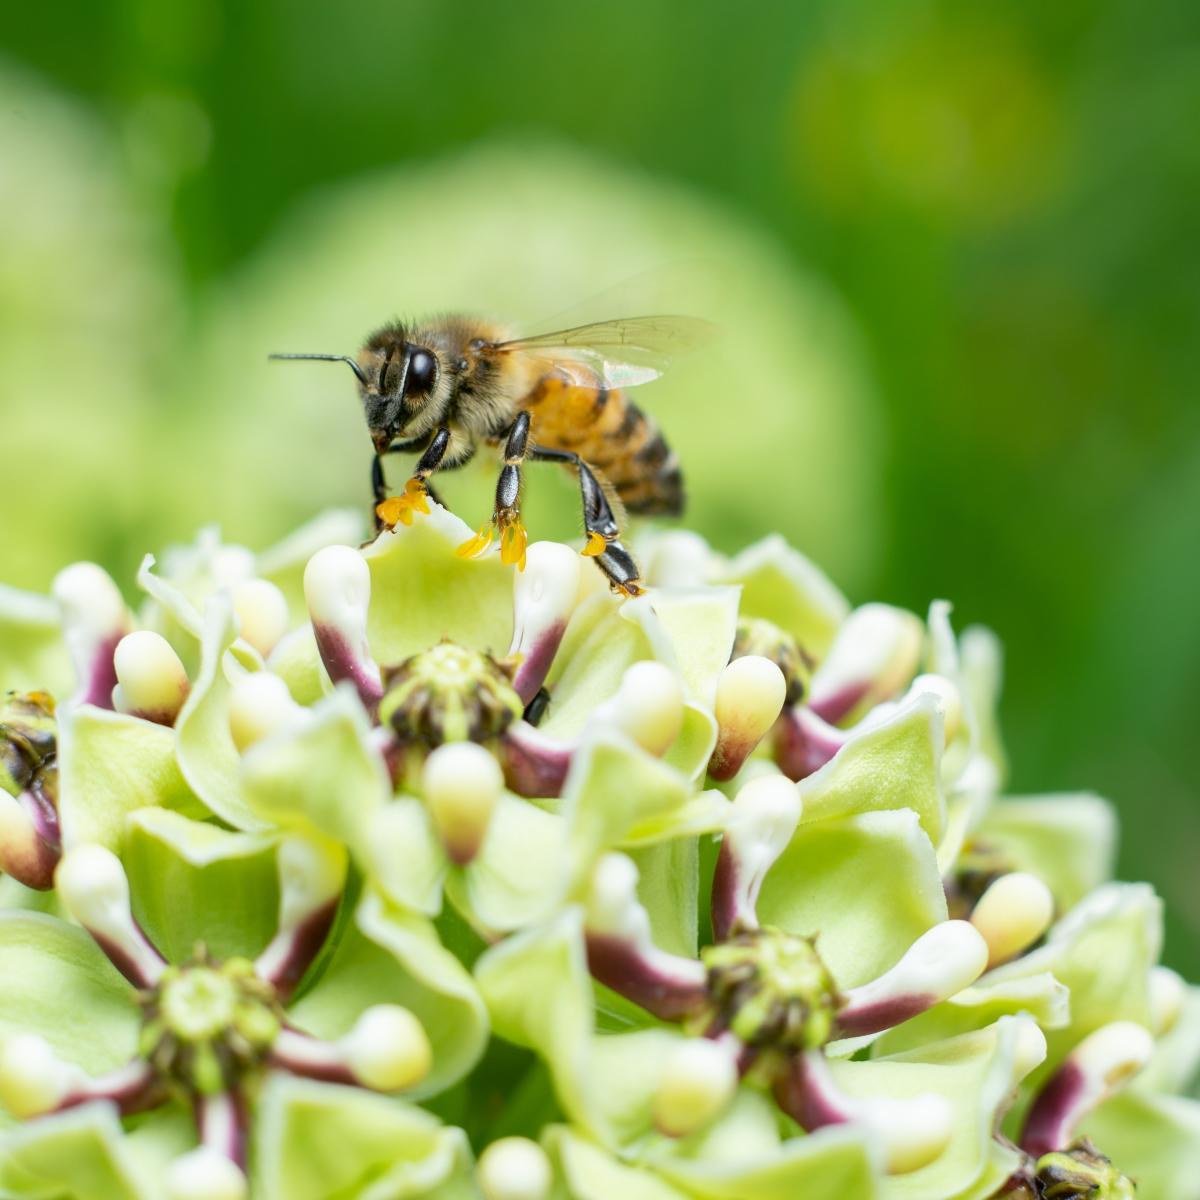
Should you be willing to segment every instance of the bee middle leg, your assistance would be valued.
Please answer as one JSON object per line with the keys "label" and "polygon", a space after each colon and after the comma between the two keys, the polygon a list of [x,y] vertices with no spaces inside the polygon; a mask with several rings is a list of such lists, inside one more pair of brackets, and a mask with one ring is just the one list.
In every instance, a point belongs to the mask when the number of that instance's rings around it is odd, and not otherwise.
{"label": "bee middle leg", "polygon": [[489,547],[498,531],[500,538],[501,561],[507,565],[514,564],[522,571],[525,565],[527,541],[527,533],[520,516],[521,469],[529,447],[530,414],[522,410],[509,428],[506,439],[504,463],[496,487],[494,509],[491,520],[481,527],[477,534],[459,547],[457,552],[460,557],[480,557]]}
{"label": "bee middle leg", "polygon": [[577,470],[581,494],[584,525],[588,540],[582,552],[586,557],[593,557],[614,591],[629,596],[638,596],[645,590],[635,560],[619,540],[620,530],[607,496],[592,468],[577,453],[534,445],[529,450],[529,458],[534,461],[556,462],[572,466]]}

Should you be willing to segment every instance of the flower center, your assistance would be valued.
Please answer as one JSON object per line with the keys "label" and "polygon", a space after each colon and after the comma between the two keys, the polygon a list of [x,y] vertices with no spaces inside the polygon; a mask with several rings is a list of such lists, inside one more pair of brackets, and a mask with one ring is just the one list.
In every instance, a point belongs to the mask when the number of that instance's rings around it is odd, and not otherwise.
{"label": "flower center", "polygon": [[192,964],[167,968],[157,986],[142,996],[143,1022],[140,1051],[165,1081],[181,1086],[187,1091],[210,1095],[230,1089],[265,1057],[281,1028],[283,1013],[273,987],[255,974],[252,962],[238,957],[217,964],[199,948]]}
{"label": "flower center", "polygon": [[15,796],[28,788],[44,785],[52,791],[55,777],[56,734],[55,707],[53,699],[44,692],[19,693],[9,692],[0,703],[0,788]]}
{"label": "flower center", "polygon": [[735,639],[730,661],[751,655],[764,657],[777,664],[786,682],[785,704],[789,706],[800,703],[807,691],[812,672],[813,664],[795,638],[770,621],[759,618],[740,618],[737,623]]}
{"label": "flower center", "polygon": [[512,685],[510,671],[489,656],[446,641],[413,656],[385,673],[386,692],[380,704],[380,720],[390,724],[402,741],[420,743],[432,748],[451,741],[485,742],[502,734],[522,714],[524,706]]}
{"label": "flower center", "polygon": [[732,1031],[746,1047],[789,1054],[822,1046],[829,1040],[841,999],[831,975],[816,950],[814,940],[792,935],[771,927],[740,932],[728,940],[701,950],[701,958],[707,969],[709,1003],[700,1021],[704,1032]]}
{"label": "flower center", "polygon": [[1047,1154],[1038,1160],[1036,1171],[1041,1196],[1055,1200],[1133,1200],[1136,1194],[1134,1184],[1086,1138],[1064,1151]]}

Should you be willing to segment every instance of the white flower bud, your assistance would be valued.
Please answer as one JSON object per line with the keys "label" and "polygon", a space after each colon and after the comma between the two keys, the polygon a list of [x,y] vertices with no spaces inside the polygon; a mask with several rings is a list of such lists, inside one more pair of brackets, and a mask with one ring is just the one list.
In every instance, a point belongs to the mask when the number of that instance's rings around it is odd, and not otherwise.
{"label": "white flower bud", "polygon": [[509,654],[520,659],[513,681],[513,687],[526,705],[532,700],[545,680],[578,597],[580,569],[579,555],[561,543],[538,541],[527,548],[525,571],[514,573],[514,628]]}
{"label": "white flower bud", "polygon": [[59,1059],[48,1042],[36,1034],[21,1034],[6,1038],[0,1046],[0,1102],[14,1117],[25,1119],[53,1111],[86,1078],[80,1069]]}
{"label": "white flower bud", "polygon": [[668,1137],[683,1137],[703,1128],[725,1110],[735,1094],[739,1082],[735,1052],[722,1043],[705,1038],[689,1038],[675,1049],[667,1060],[653,1099],[654,1122],[659,1131]]}
{"label": "white flower bud", "polygon": [[382,690],[379,668],[371,658],[367,636],[367,625],[371,585],[368,563],[359,552],[349,547],[334,545],[320,550],[308,561],[304,576],[305,596],[319,650],[330,677],[335,683],[345,679],[353,682],[365,704],[370,707],[378,703]]}
{"label": "white flower bud", "polygon": [[150,986],[160,979],[164,965],[162,958],[146,939],[132,918],[128,879],[118,858],[110,850],[95,844],[86,844],[67,851],[55,871],[55,884],[60,898],[70,914],[92,934],[116,966],[142,986]]}
{"label": "white flower bud", "polygon": [[649,940],[649,918],[637,898],[636,889],[639,875],[636,864],[626,855],[616,851],[601,856],[593,871],[586,906],[586,924],[589,931],[637,941]]}
{"label": "white flower bud", "polygon": [[167,1169],[165,1178],[166,1200],[245,1200],[248,1194],[248,1183],[242,1170],[224,1154],[214,1147],[203,1145],[176,1158]]}
{"label": "white flower bud", "polygon": [[450,858],[459,865],[465,865],[477,855],[483,843],[504,783],[502,771],[495,758],[481,746],[469,741],[443,744],[428,755],[422,771],[422,783],[427,809]]}
{"label": "white flower bud", "polygon": [[1160,965],[1151,968],[1148,979],[1149,999],[1153,1032],[1158,1038],[1169,1032],[1175,1025],[1183,1009],[1187,996],[1187,984],[1179,974],[1169,968]]}
{"label": "white flower bud", "polygon": [[714,555],[704,538],[695,532],[684,530],[673,530],[657,536],[647,556],[646,576],[649,583],[655,586],[680,587],[701,587],[708,583],[712,572]]}
{"label": "white flower bud", "polygon": [[429,1074],[433,1057],[431,1045],[423,1026],[408,1009],[392,1004],[379,1004],[364,1011],[350,1032],[336,1043],[345,1058],[346,1066],[363,1085],[381,1091],[394,1091],[413,1088]]}
{"label": "white flower bud", "polygon": [[59,607],[64,637],[77,677],[77,699],[104,707],[109,707],[115,679],[112,663],[113,648],[130,626],[128,610],[117,586],[107,572],[94,563],[78,562],[62,570],[53,581],[52,593]]}
{"label": "white flower bud", "polygon": [[709,775],[717,781],[726,781],[734,777],[752,751],[771,728],[782,710],[786,694],[786,680],[780,668],[766,657],[747,655],[734,660],[725,667],[718,680],[714,709],[719,731],[717,745],[709,764]]}
{"label": "white flower bud", "polygon": [[919,663],[923,640],[923,625],[914,614],[886,604],[872,603],[856,609],[840,627],[828,654],[815,673],[810,687],[809,704],[823,719],[836,723],[860,706],[871,706],[896,694],[912,676]]}
{"label": "white flower bud", "polygon": [[239,621],[240,636],[265,658],[274,648],[286,633],[289,625],[289,613],[286,599],[278,586],[264,579],[249,579],[233,587],[233,608]]}
{"label": "white flower bud", "polygon": [[1068,1060],[1090,1080],[1099,1096],[1095,1103],[1115,1090],[1144,1067],[1153,1053],[1154,1045],[1153,1037],[1143,1026],[1131,1021],[1117,1021],[1102,1027],[1083,1039],[1068,1056]]}
{"label": "white flower bud", "polygon": [[304,708],[293,699],[283,679],[268,670],[245,672],[234,682],[230,691],[228,715],[230,733],[238,750],[243,753],[251,746],[290,724],[304,714]]}
{"label": "white flower bud", "polygon": [[160,634],[142,629],[126,635],[117,643],[113,657],[117,683],[112,694],[113,705],[118,711],[135,715],[169,726],[173,724],[189,693],[190,684],[183,664],[170,644]]}
{"label": "white flower bud", "polygon": [[902,1022],[957,993],[974,982],[987,966],[989,948],[981,934],[967,921],[952,920],[939,923],[918,938],[895,965],[881,976],[846,992],[844,1006],[838,1013],[838,1024],[844,1035],[854,1035],[877,1032]]}
{"label": "white flower bud", "polygon": [[674,672],[664,664],[653,660],[644,660],[632,664],[625,672],[616,694],[593,712],[592,722],[609,724],[624,732],[650,753],[659,756],[664,755],[677,738],[682,727],[684,698],[680,681]]}
{"label": "white flower bud", "polygon": [[500,1139],[488,1145],[480,1156],[476,1169],[476,1179],[484,1200],[548,1200],[553,1182],[551,1165],[546,1154],[538,1144],[527,1138],[514,1136]]}
{"label": "white flower bud", "polygon": [[1045,1034],[1037,1023],[1031,1018],[1022,1016],[1018,1018],[1019,1024],[1013,1049],[1012,1085],[1016,1086],[1032,1071],[1044,1061],[1047,1055],[1048,1047]]}
{"label": "white flower bud", "polygon": [[906,1099],[879,1098],[853,1101],[854,1117],[872,1130],[883,1144],[886,1170],[890,1174],[903,1174],[915,1171],[929,1164],[941,1155],[949,1143],[952,1131],[952,1116],[949,1104],[942,1096],[931,1093],[925,1093]]}
{"label": "white flower bud", "polygon": [[912,682],[903,700],[914,699],[923,694],[931,694],[935,696],[939,710],[942,714],[945,744],[949,745],[954,739],[961,728],[963,712],[962,699],[959,689],[950,679],[938,674],[920,674]]}
{"label": "white flower bud", "polygon": [[971,913],[970,922],[986,941],[989,949],[988,966],[993,967],[1017,957],[1043,935],[1053,919],[1054,901],[1050,889],[1039,877],[1025,872],[1011,872],[996,879],[986,890]]}

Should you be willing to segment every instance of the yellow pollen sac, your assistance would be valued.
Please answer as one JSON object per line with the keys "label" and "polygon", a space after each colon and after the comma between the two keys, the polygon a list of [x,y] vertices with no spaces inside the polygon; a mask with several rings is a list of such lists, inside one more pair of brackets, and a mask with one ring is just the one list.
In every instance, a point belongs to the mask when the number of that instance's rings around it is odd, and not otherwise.
{"label": "yellow pollen sac", "polygon": [[516,565],[519,571],[524,571],[526,563],[526,552],[528,540],[527,532],[522,522],[518,519],[513,523],[506,525],[501,534],[501,561],[506,565]]}
{"label": "yellow pollen sac", "polygon": [[459,545],[455,551],[456,556],[462,558],[477,558],[482,556],[490,547],[494,538],[494,528],[492,522],[486,522],[479,530],[476,535]]}
{"label": "yellow pollen sac", "polygon": [[592,530],[588,535],[588,540],[581,552],[582,556],[593,557],[600,555],[605,549],[607,545],[607,541],[602,534]]}
{"label": "yellow pollen sac", "polygon": [[376,506],[376,513],[380,521],[391,529],[398,523],[408,526],[412,524],[415,513],[429,514],[428,495],[423,480],[413,477],[407,483],[404,492],[400,495],[387,498]]}

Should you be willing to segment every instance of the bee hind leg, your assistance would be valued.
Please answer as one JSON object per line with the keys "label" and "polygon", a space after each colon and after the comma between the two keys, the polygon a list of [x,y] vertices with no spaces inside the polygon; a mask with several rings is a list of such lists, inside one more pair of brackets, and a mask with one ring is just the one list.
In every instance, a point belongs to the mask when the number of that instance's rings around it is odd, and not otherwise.
{"label": "bee hind leg", "polygon": [[638,567],[633,557],[619,540],[620,530],[607,496],[592,468],[575,452],[535,446],[529,449],[529,457],[536,461],[557,462],[573,466],[578,474],[582,503],[584,527],[588,540],[582,552],[586,557],[592,557],[614,591],[629,596],[639,596],[644,590]]}
{"label": "bee hind leg", "polygon": [[530,414],[523,410],[515,419],[507,434],[504,463],[496,487],[494,509],[491,520],[481,527],[477,534],[459,547],[456,552],[460,557],[469,558],[481,557],[488,549],[499,532],[501,561],[507,565],[516,565],[519,570],[524,570],[527,544],[527,532],[520,516],[520,496],[522,484],[522,466],[529,447]]}

